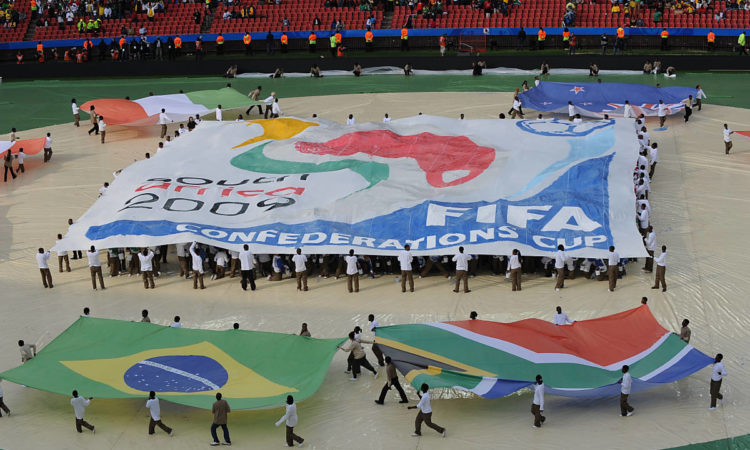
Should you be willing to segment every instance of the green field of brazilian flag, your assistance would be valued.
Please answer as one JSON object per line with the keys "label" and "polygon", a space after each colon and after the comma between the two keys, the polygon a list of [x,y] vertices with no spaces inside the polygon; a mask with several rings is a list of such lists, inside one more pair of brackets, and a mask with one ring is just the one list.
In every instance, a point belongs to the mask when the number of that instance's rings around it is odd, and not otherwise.
{"label": "green field of brazilian flag", "polygon": [[216,331],[166,327],[156,324],[82,317],[41,351],[37,357],[16,368],[0,374],[3,379],[46,391],[67,395],[75,388],[83,395],[104,398],[144,397],[151,390],[157,391],[162,399],[201,408],[210,408],[218,391],[230,402],[233,409],[252,409],[279,406],[290,393],[300,401],[312,395],[322,382],[341,339],[315,339],[289,334],[238,330]]}

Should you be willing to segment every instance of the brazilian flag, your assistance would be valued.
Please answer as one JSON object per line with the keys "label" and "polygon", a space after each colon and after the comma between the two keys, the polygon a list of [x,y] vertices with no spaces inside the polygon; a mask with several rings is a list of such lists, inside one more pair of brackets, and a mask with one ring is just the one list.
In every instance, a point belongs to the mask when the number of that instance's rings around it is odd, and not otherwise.
{"label": "brazilian flag", "polygon": [[289,334],[239,330],[218,331],[165,327],[157,324],[81,317],[48,345],[33,359],[18,367],[0,374],[0,378],[41,390],[67,395],[75,388],[85,397],[118,398],[144,397],[152,390],[158,392],[160,398],[181,404],[210,409],[217,392],[221,392],[234,409],[253,409],[273,407],[283,403],[290,393],[298,402],[314,394],[324,379],[332,358],[343,339],[316,339]]}

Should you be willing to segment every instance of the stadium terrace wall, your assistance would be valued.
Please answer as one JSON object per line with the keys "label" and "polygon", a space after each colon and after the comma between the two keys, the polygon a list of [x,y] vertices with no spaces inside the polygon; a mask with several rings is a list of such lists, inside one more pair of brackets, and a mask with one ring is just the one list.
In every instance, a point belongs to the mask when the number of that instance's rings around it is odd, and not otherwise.
{"label": "stadium terrace wall", "polygon": [[[415,28],[409,30],[410,45],[414,40],[428,42],[430,46],[436,47],[438,37],[444,35],[454,38],[464,35],[486,35],[488,42],[495,40],[499,43],[510,43],[504,47],[516,47],[516,36],[521,28],[511,27],[507,28],[452,28],[440,29],[436,28],[424,29]],[[698,43],[702,49],[706,46],[706,36],[710,29],[696,28],[667,28],[672,45],[682,47],[682,43],[693,42]],[[626,28],[626,40],[658,46],[662,28]],[[595,39],[598,47],[598,37],[604,34],[615,37],[617,28],[603,28],[574,27],[569,29],[579,37]],[[400,29],[379,29],[373,31],[376,45],[383,46],[384,41],[392,47],[399,43]],[[717,29],[712,30],[717,38],[717,47],[721,48],[726,43],[736,43],[737,38],[743,29]],[[36,48],[37,41],[0,42],[0,51],[32,50]],[[80,47],[87,36],[82,35],[81,39],[51,40],[42,40],[45,48],[58,47]],[[343,30],[342,34],[345,44],[351,47],[352,43],[360,43],[364,48],[364,37],[366,30]],[[308,31],[287,32],[290,43],[297,43],[302,45],[290,45],[290,48],[307,46]],[[218,34],[195,35],[180,35],[187,47],[201,35],[204,44],[212,46]],[[561,42],[563,29],[559,27],[545,28],[548,44]],[[265,49],[267,32],[251,32],[254,48]],[[241,45],[243,33],[227,33],[223,35],[227,44],[236,43]],[[324,48],[332,31],[318,31],[318,47]],[[536,27],[527,27],[528,43],[536,40]],[[92,42],[96,47],[102,39],[109,44],[113,38],[93,38]],[[282,32],[273,32],[277,47]],[[152,42],[158,37],[164,39],[169,36],[148,36],[147,41]]]}
{"label": "stadium terrace wall", "polygon": [[[308,73],[313,63],[318,64],[322,70],[351,70],[355,59],[350,57],[339,58],[291,57],[285,59],[241,56],[197,61],[192,57],[185,56],[175,61],[132,61],[122,62],[98,61],[80,64],[56,62],[42,64],[36,63],[19,65],[13,64],[0,64],[0,75],[6,80],[23,79],[90,78],[113,77],[208,75],[223,75],[230,64],[238,64],[238,72],[271,73],[279,66],[283,66],[286,72]],[[483,58],[489,67],[512,67],[524,69],[538,69],[543,61],[548,61],[554,74],[554,68],[587,68],[591,62],[596,62],[602,70],[640,70],[647,56],[604,56],[580,55],[574,56],[525,55],[521,56],[488,56]],[[409,62],[415,69],[433,70],[470,69],[473,58],[457,56],[450,57],[428,56],[415,57],[403,56],[381,57],[375,56],[356,60],[366,67],[391,66],[402,67]],[[739,70],[750,71],[750,58],[708,55],[694,56],[661,56],[656,52],[650,59],[659,58],[666,68],[669,64],[680,70],[706,71],[711,70]]]}

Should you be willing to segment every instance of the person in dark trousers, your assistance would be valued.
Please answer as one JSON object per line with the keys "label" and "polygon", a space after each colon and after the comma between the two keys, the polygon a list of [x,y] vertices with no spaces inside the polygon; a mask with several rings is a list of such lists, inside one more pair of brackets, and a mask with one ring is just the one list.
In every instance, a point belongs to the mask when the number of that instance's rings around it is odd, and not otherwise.
{"label": "person in dark trousers", "polygon": [[4,158],[4,182],[7,182],[7,177],[9,171],[14,180],[17,176],[13,169],[13,158],[10,148],[6,154]]}
{"label": "person in dark trousers", "polygon": [[70,400],[70,404],[73,406],[75,415],[75,425],[77,433],[82,433],[82,428],[86,428],[92,431],[92,433],[95,433],[95,427],[84,420],[84,415],[85,409],[90,403],[93,398],[92,396],[88,399],[79,396],[77,390],[73,390],[72,393],[73,398]]}
{"label": "person in dark trousers", "polygon": [[216,401],[212,404],[213,421],[211,428],[211,433],[213,440],[210,444],[212,446],[218,446],[220,443],[216,431],[218,427],[222,427],[225,445],[231,445],[231,442],[227,426],[227,414],[231,412],[230,407],[226,400],[222,400],[222,393],[216,393]]}
{"label": "person in dark trousers", "polygon": [[379,398],[373,402],[383,406],[387,392],[393,387],[395,387],[401,397],[401,401],[398,403],[408,403],[408,400],[404,391],[399,381],[395,366],[389,356],[385,356],[386,368],[386,382],[381,391]]}
{"label": "person in dark trousers", "polygon": [[412,434],[413,437],[421,436],[421,426],[422,422],[439,433],[444,437],[446,437],[446,429],[435,424],[431,421],[432,411],[430,400],[430,396],[428,392],[429,387],[426,383],[422,383],[420,391],[417,392],[420,397],[419,403],[415,406],[408,407],[408,409],[420,409],[415,420],[415,430]]}
{"label": "person in dark trousers", "polygon": [[93,131],[97,136],[99,133],[98,116],[95,110],[95,106],[91,104],[89,113],[90,115],[90,120],[92,124],[92,128],[88,131],[89,136]]}
{"label": "person in dark trousers", "polygon": [[693,97],[692,95],[689,95],[689,97],[684,103],[685,107],[685,111],[684,120],[686,123],[688,122],[691,115],[692,115]]}
{"label": "person in dark trousers", "polygon": [[301,448],[304,439],[294,433],[294,427],[298,424],[297,408],[293,396],[289,395],[287,397],[285,408],[285,415],[280,418],[274,425],[279,426],[283,423],[286,423],[286,446],[289,447],[293,446],[296,441]]}
{"label": "person in dark trousers", "polygon": [[148,431],[149,436],[155,434],[155,427],[157,426],[171,436],[175,435],[174,434],[173,430],[162,422],[160,414],[160,403],[154,391],[150,391],[148,399],[146,403],[146,408],[149,409],[150,415],[150,419]]}
{"label": "person in dark trousers", "polygon": [[544,408],[544,384],[541,374],[536,374],[536,381],[533,386],[534,388],[534,396],[531,408],[531,412],[534,416],[533,428],[539,428],[546,421],[546,417],[542,415]]}
{"label": "person in dark trousers", "polygon": [[366,354],[362,348],[360,343],[372,343],[372,341],[364,340],[365,339],[356,340],[354,330],[348,334],[349,342],[347,347],[338,346],[339,349],[346,352],[351,352],[353,356],[352,367],[352,377],[350,381],[357,381],[357,376],[361,371],[360,367],[364,367],[373,373],[374,378],[377,378],[378,373],[374,367],[369,362],[366,358]]}
{"label": "person in dark trousers", "polygon": [[629,372],[629,365],[623,365],[622,370],[623,375],[621,381],[621,387],[620,402],[621,414],[624,418],[626,416],[630,416],[633,414],[634,408],[628,404],[628,397],[631,392],[632,384],[632,377]]}
{"label": "person in dark trousers", "polygon": [[712,370],[712,373],[710,385],[710,398],[711,396],[710,410],[715,410],[716,408],[717,399],[720,400],[723,406],[723,396],[720,392],[723,377],[727,375],[723,362],[723,354],[720,353],[716,355]]}
{"label": "person in dark trousers", "polygon": [[521,50],[525,47],[527,35],[523,27],[519,27],[521,28],[517,34],[517,45],[516,50]]}
{"label": "person in dark trousers", "polygon": [[252,252],[249,250],[249,246],[245,244],[242,251],[239,252],[241,278],[241,285],[243,290],[247,290],[248,282],[252,291],[256,290],[254,271],[254,260]]}
{"label": "person in dark trousers", "polygon": [[[9,415],[10,417],[11,413],[11,412],[7,406],[3,401],[3,395],[2,386],[0,383],[0,410],[4,411],[8,417]],[[2,417],[2,412],[0,412],[0,417]],[[0,379],[0,382],[2,382],[2,379]]]}

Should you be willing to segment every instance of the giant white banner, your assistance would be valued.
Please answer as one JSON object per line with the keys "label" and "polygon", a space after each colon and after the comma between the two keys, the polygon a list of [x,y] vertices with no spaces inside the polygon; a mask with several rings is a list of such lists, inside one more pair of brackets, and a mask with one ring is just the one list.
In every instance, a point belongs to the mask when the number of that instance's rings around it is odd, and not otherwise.
{"label": "giant white banner", "polygon": [[614,244],[623,257],[646,256],[635,222],[632,175],[638,148],[630,121],[601,120],[577,124],[555,120],[456,120],[426,115],[384,123],[368,123],[346,126],[326,121],[291,118],[226,123],[204,122],[150,159],[137,162],[123,170],[108,190],[72,227],[57,247],[63,249],[149,246],[194,241],[238,250],[245,243],[258,253],[292,253],[298,246],[308,253],[345,253],[351,248],[362,254],[395,254],[408,242],[416,255],[450,254],[462,245],[471,254],[509,254],[515,247],[525,255],[549,255],[561,242],[574,257],[601,257]]}

